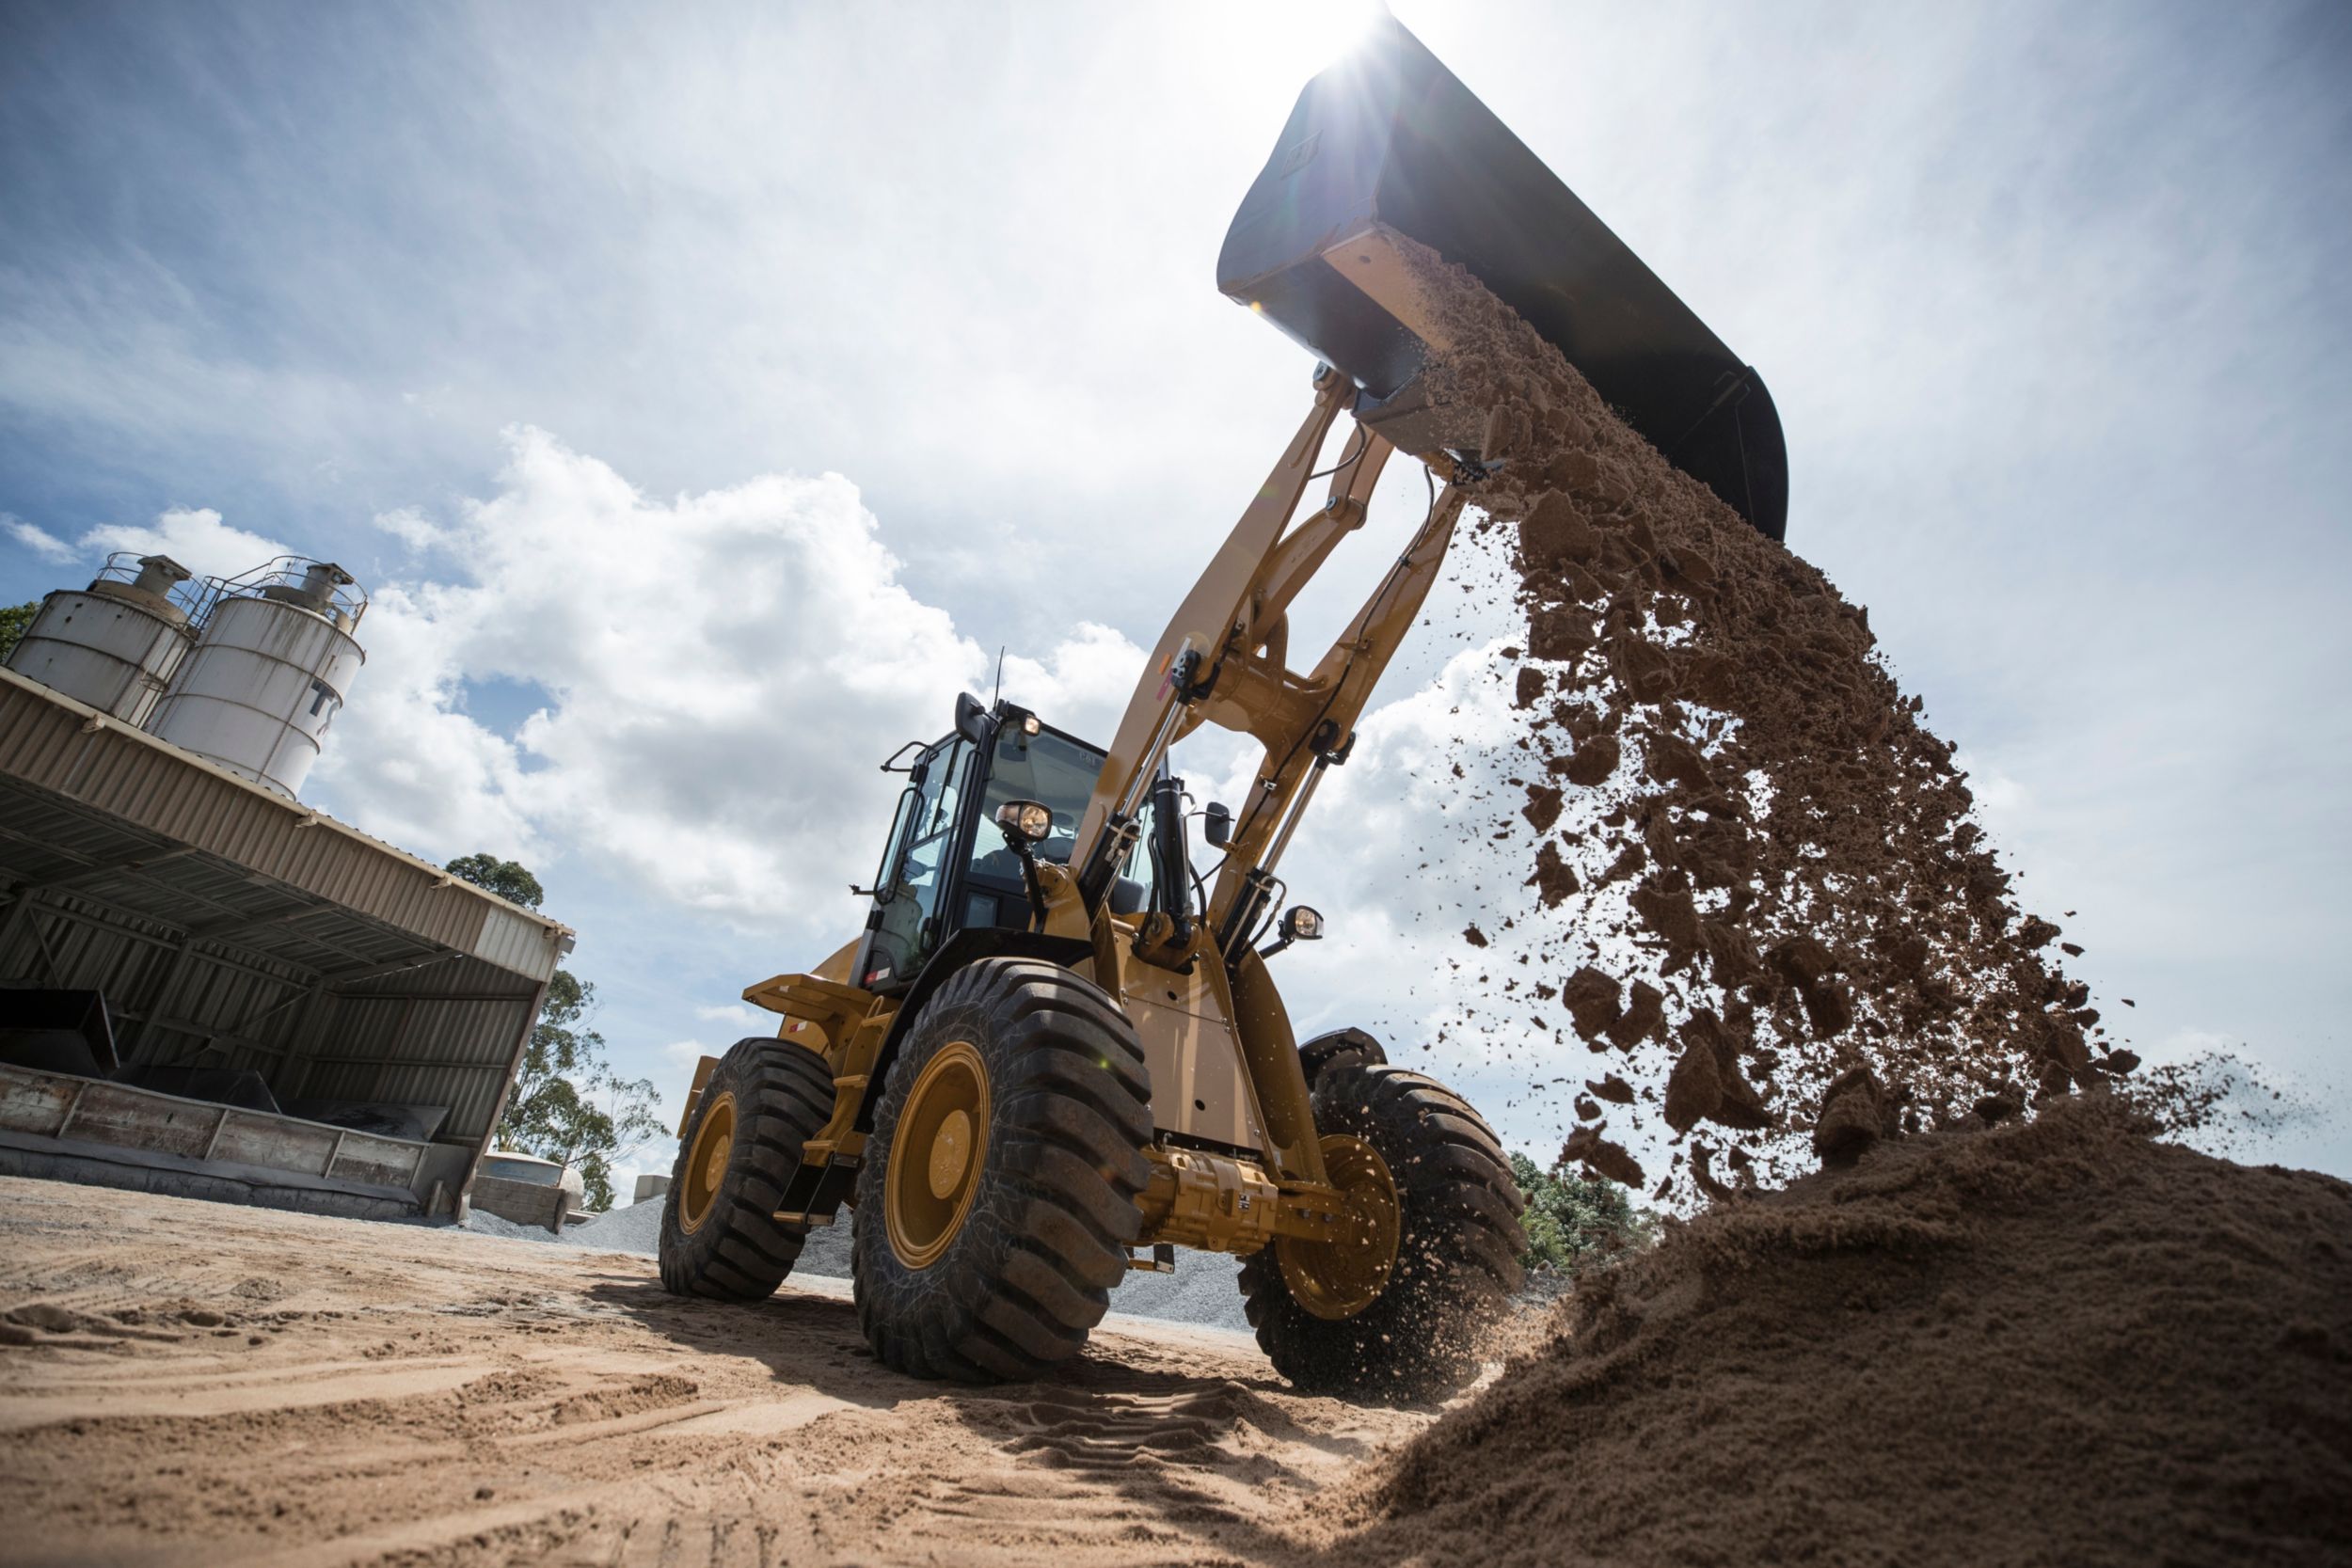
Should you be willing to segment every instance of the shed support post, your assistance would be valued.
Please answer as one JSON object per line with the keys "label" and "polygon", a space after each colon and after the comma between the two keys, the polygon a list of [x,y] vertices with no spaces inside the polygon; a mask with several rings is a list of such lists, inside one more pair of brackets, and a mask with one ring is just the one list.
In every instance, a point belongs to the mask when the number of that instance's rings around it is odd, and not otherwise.
{"label": "shed support post", "polygon": [[72,1095],[64,1111],[58,1125],[52,1136],[60,1139],[64,1138],[77,1113],[84,1094],[90,1081],[87,1079],[77,1079]]}
{"label": "shed support post", "polygon": [[[118,1057],[127,1065],[142,1050],[154,1027],[154,1020],[162,1015],[166,1000],[179,982],[191,957],[196,936],[183,934],[158,981],[150,992],[135,1029],[128,1040],[118,1047]],[[210,1037],[205,1037],[191,1056],[199,1058],[210,1046]]]}
{"label": "shed support post", "polygon": [[4,958],[8,946],[31,914],[43,889],[39,886],[27,884],[17,888],[15,899],[4,919],[0,919],[0,958]]}
{"label": "shed support post", "polygon": [[214,1157],[230,1115],[230,1107],[224,1106],[217,1118],[201,1158],[208,1161]]}
{"label": "shed support post", "polygon": [[549,982],[542,979],[529,1000],[510,1054],[504,1080],[464,1172],[453,1207],[453,1216],[462,1223],[469,1212],[471,1192],[482,1158],[492,1146],[530,1040],[539,1020]]}
{"label": "shed support post", "polygon": [[322,976],[306,993],[285,1037],[285,1053],[278,1062],[272,1089],[281,1103],[298,1098],[307,1087],[313,1056],[301,1051],[302,1043],[309,1039],[321,1000],[326,993],[327,981]]}

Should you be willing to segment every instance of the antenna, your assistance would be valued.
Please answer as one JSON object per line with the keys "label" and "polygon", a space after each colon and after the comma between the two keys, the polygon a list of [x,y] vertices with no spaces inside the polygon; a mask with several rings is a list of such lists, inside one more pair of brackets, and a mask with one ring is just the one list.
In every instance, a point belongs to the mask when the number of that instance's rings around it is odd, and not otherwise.
{"label": "antenna", "polygon": [[996,666],[994,688],[992,697],[992,707],[1001,698],[1002,677],[1007,645],[1000,645],[1000,652]]}

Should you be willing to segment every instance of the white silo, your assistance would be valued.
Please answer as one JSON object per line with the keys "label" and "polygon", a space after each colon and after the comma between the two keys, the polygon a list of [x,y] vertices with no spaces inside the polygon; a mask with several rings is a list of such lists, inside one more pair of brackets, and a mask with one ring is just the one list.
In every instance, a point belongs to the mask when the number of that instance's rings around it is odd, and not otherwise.
{"label": "white silo", "polygon": [[319,752],[320,742],[366,656],[351,635],[368,604],[349,575],[337,565],[289,556],[234,579],[212,579],[194,650],[184,659],[148,728],[161,737],[290,797],[295,795]]}
{"label": "white silo", "polygon": [[6,661],[9,669],[135,726],[145,724],[194,641],[183,585],[192,574],[168,558],[160,555],[136,558],[123,551],[112,556],[86,590],[61,590],[46,594],[31,625]]}

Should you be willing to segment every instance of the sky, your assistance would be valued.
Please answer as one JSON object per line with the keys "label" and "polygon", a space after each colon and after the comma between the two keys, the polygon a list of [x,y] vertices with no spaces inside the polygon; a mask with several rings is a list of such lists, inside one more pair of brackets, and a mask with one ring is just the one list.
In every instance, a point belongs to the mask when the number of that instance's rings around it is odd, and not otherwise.
{"label": "sky", "polygon": [[[695,1057],[773,1023],[736,1000],[746,984],[814,964],[857,928],[894,790],[874,765],[993,679],[1065,728],[1106,738],[1158,629],[1307,410],[1309,358],[1215,291],[1216,247],[1305,80],[1348,40],[1361,8],[1343,3],[1098,7],[0,4],[0,603],[78,583],[109,549],[163,547],[200,572],[236,572],[285,548],[342,562],[369,592],[368,660],[305,796],[347,820],[437,862],[482,848],[526,861],[568,925],[617,1065],[677,1101]],[[2101,997],[2133,996],[2130,1035],[2156,1061],[2225,1046],[2318,1104],[2254,1155],[2352,1175],[2352,1076],[2342,1068],[2352,626],[2352,12],[2329,4],[1399,4],[1392,8],[1772,386],[1789,442],[1791,545],[1865,605],[1893,669],[1960,752],[2029,906],[2061,911]],[[1429,930],[1462,889],[1418,867],[1446,805],[1416,773],[1514,625],[1508,609],[1464,594],[1391,668],[1364,734],[1283,869],[1333,934],[1278,961],[1302,1032],[1363,1020],[1422,1032],[1452,950]],[[1366,532],[1296,611],[1295,649],[1328,641],[1419,514],[1418,478],[1396,467]],[[1437,1066],[1539,1157],[1561,1120],[1490,1042]],[[1231,778],[1245,759],[1209,744],[1184,761],[1202,779]]]}

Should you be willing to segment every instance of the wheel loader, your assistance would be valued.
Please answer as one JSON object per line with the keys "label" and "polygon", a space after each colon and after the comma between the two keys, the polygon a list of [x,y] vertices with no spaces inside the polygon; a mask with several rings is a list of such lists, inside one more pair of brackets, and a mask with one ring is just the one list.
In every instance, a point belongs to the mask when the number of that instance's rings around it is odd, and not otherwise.
{"label": "wheel loader", "polygon": [[[1427,1398],[1458,1384],[1475,1365],[1475,1329],[1520,1286],[1520,1196],[1495,1134],[1468,1101],[1352,1027],[1299,1042],[1272,974],[1282,951],[1321,935],[1322,916],[1284,899],[1279,868],[1326,773],[1348,760],[1359,715],[1437,578],[1462,511],[1493,460],[1446,436],[1420,379],[1446,332],[1406,264],[1400,234],[1464,265],[1558,345],[1639,431],[1773,535],[1787,501],[1782,441],[1768,392],[1746,368],[1411,34],[1391,20],[1308,86],[1232,225],[1219,260],[1219,287],[1316,355],[1310,411],[1170,621],[1109,744],[1092,744],[1011,702],[958,697],[947,734],[907,745],[882,766],[904,778],[861,933],[806,973],[775,975],[741,993],[782,1022],[695,1072],[660,1239],[660,1277],[674,1292],[756,1302],[788,1275],[809,1231],[854,1212],[852,1281],[859,1323],[881,1360],[916,1377],[1028,1380],[1078,1353],[1129,1269],[1170,1267],[1177,1246],[1232,1253],[1257,1339],[1279,1373],[1303,1388],[1370,1398]],[[1287,610],[1338,545],[1363,525],[1375,483],[1399,450],[1431,470],[1427,512],[1344,632],[1305,673],[1290,665]],[[1204,723],[1248,734],[1264,750],[1246,800],[1193,809],[1169,748]],[[1320,505],[1295,517],[1335,424],[1353,420]]]}

